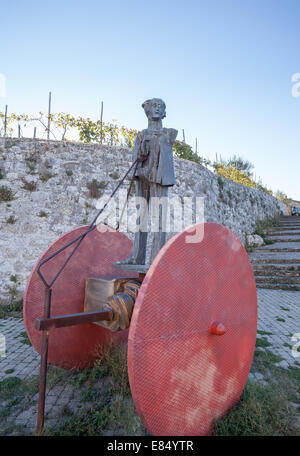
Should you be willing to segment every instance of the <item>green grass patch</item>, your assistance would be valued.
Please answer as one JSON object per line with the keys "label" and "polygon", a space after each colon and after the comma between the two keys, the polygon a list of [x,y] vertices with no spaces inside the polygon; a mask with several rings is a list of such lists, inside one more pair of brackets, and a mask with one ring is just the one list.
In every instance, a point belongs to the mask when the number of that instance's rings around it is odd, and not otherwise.
{"label": "green grass patch", "polygon": [[300,370],[297,366],[286,369],[275,365],[283,359],[268,350],[261,351],[256,349],[251,369],[251,371],[262,373],[267,384],[262,385],[258,382],[248,381],[239,401],[237,405],[222,419],[217,422],[215,431],[215,435],[224,435],[237,436],[241,435],[264,436],[268,435],[273,436],[278,435],[283,436],[296,435],[300,435],[300,429],[297,423],[297,412],[290,402],[300,403]]}
{"label": "green grass patch", "polygon": [[0,303],[0,319],[5,319],[11,317],[19,318],[22,317],[22,313],[23,305],[22,300],[16,300],[12,298],[9,302],[10,303]]}
{"label": "green grass patch", "polygon": [[29,339],[26,331],[24,331],[20,333],[20,336],[23,338],[19,341],[22,343],[28,345],[32,345]]}
{"label": "green grass patch", "polygon": [[291,311],[289,310],[291,309],[287,308],[280,306],[281,310],[286,311]]}
{"label": "green grass patch", "polygon": [[10,374],[14,372],[14,369],[9,369],[5,371],[5,374]]}
{"label": "green grass patch", "polygon": [[[147,432],[141,423],[133,404],[130,392],[127,369],[127,358],[126,347],[120,347],[113,345],[106,349],[104,353],[100,354],[93,368],[75,371],[66,374],[65,376],[57,370],[56,375],[56,381],[64,380],[80,390],[80,395],[83,411],[75,414],[65,414],[64,421],[53,427],[45,428],[44,435],[69,436],[73,435],[88,436],[99,436],[108,432],[111,435],[143,435]],[[86,403],[91,404],[89,409],[85,411],[84,404]]]}
{"label": "green grass patch", "polygon": [[270,332],[269,332],[261,330],[257,330],[257,334],[264,335],[274,335]]}
{"label": "green grass patch", "polygon": [[276,320],[281,322],[285,322],[286,320],[280,317],[277,317]]}
{"label": "green grass patch", "polygon": [[216,424],[215,435],[220,436],[269,436],[280,435],[284,436],[295,435],[300,435],[300,430],[295,424],[295,417],[292,408],[287,407],[287,398],[283,391],[278,391],[278,388],[274,389],[274,384],[270,383],[268,386],[263,386],[257,383],[248,381],[237,406],[233,409],[221,420]]}
{"label": "green grass patch", "polygon": [[262,348],[266,347],[271,346],[271,343],[265,338],[257,338],[256,341],[256,347],[262,347]]}
{"label": "green grass patch", "polygon": [[6,186],[0,186],[0,202],[6,202],[11,201],[15,198],[14,197],[12,190]]}

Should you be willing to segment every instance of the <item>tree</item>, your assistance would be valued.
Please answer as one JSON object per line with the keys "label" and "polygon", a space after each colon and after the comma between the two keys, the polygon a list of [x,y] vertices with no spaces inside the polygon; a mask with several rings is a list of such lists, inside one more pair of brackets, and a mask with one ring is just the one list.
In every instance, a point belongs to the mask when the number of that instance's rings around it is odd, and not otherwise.
{"label": "tree", "polygon": [[247,160],[246,160],[240,156],[232,155],[234,156],[225,162],[226,166],[232,166],[236,169],[245,173],[250,177],[252,177],[252,173],[251,170],[254,169],[254,165],[250,162]]}
{"label": "tree", "polygon": [[174,143],[173,147],[174,155],[179,158],[188,160],[201,164],[207,165],[211,164],[210,160],[207,159],[202,157],[195,152],[193,151],[191,146],[182,141],[176,140]]}

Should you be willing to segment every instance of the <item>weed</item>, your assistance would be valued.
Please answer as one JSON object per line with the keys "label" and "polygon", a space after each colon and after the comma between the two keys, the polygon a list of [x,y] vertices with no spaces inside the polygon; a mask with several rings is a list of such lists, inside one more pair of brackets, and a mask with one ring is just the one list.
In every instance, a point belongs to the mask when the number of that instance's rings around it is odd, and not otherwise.
{"label": "weed", "polygon": [[29,339],[26,331],[22,332],[21,331],[20,335],[22,338],[23,339],[19,341],[22,343],[28,345],[32,345]]}
{"label": "weed", "polygon": [[29,182],[24,178],[22,179],[23,185],[22,189],[32,192],[32,191],[36,191],[37,187],[37,183],[33,181]]}
{"label": "weed", "polygon": [[278,317],[275,319],[280,322],[285,322],[286,320],[282,318]]}
{"label": "weed", "polygon": [[257,338],[256,341],[256,347],[264,347],[271,346],[271,345],[267,339],[265,338]]}
{"label": "weed", "polygon": [[16,283],[17,281],[17,276],[15,275],[11,275],[9,280],[12,282]]}
{"label": "weed", "polygon": [[283,392],[278,390],[273,383],[265,386],[252,382],[248,381],[237,406],[233,409],[221,420],[216,423],[215,435],[232,435],[236,436],[245,435],[259,436],[266,435],[300,435],[299,429],[294,423],[295,418],[291,407],[287,407],[287,397]]}
{"label": "weed", "polygon": [[12,214],[6,221],[6,223],[10,224],[14,224],[17,220]]}
{"label": "weed", "polygon": [[291,309],[287,308],[280,306],[280,308],[284,311],[291,311],[289,310]]}
{"label": "weed", "polygon": [[257,333],[261,335],[272,335],[272,333],[270,332],[259,330],[257,330]]}
{"label": "weed", "polygon": [[219,174],[217,180],[219,187],[219,191],[222,191],[224,186],[224,182],[221,176]]}
{"label": "weed", "polygon": [[40,178],[41,182],[45,183],[50,179],[56,175],[49,173],[51,172],[44,172],[44,173],[40,175]]}
{"label": "weed", "polygon": [[39,217],[47,217],[48,216],[46,212],[42,210],[41,210],[39,214]]}
{"label": "weed", "polygon": [[12,190],[6,186],[1,186],[0,189],[0,202],[4,202],[11,201],[14,199]]}
{"label": "weed", "polygon": [[109,174],[109,178],[110,177],[115,180],[117,180],[119,177],[119,173],[115,171],[115,172]]}
{"label": "weed", "polygon": [[0,319],[3,319],[11,317],[17,317],[17,318],[22,316],[22,300],[16,300],[12,297],[10,301],[8,304],[1,304],[0,302]]}
{"label": "weed", "polygon": [[10,374],[14,372],[14,369],[9,369],[5,371],[5,374]]}
{"label": "weed", "polygon": [[103,192],[100,191],[100,189],[104,189],[107,185],[108,184],[104,181],[99,182],[95,179],[91,180],[93,181],[87,183],[87,185],[86,185],[89,191],[89,197],[92,198],[99,198],[102,196]]}
{"label": "weed", "polygon": [[69,175],[69,177],[73,175],[73,174],[72,170],[66,169],[66,173],[68,177]]}

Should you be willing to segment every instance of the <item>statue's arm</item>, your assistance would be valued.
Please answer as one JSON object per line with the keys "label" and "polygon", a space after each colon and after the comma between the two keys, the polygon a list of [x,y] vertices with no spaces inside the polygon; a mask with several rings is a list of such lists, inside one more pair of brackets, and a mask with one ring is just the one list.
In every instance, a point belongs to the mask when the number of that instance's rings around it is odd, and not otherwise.
{"label": "statue's arm", "polygon": [[168,136],[169,142],[172,146],[173,145],[176,139],[178,132],[176,129],[170,128],[168,130]]}
{"label": "statue's arm", "polygon": [[141,138],[141,132],[139,132],[136,137],[133,149],[133,162],[140,156],[140,152]]}

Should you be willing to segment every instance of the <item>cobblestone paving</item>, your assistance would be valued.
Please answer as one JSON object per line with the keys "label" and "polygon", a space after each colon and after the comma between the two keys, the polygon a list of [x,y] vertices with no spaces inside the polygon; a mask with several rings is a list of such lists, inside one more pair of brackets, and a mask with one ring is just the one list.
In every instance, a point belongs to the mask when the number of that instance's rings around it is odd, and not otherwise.
{"label": "cobblestone paving", "polygon": [[[294,365],[296,361],[300,362],[300,352],[294,351],[295,358],[292,353],[292,349],[300,340],[300,291],[291,291],[258,289],[258,330],[268,332],[272,335],[258,335],[259,338],[266,338],[272,345],[267,348],[284,359],[278,364],[285,368]],[[39,374],[39,356],[31,345],[27,345],[23,320],[15,318],[0,320],[0,382],[9,377],[17,377],[23,380],[30,378]],[[80,395],[80,390],[68,384],[57,386],[47,390],[46,403],[46,412],[45,426],[50,426],[63,420],[63,411],[66,406],[71,412],[76,413],[85,408],[89,408],[89,403],[82,403]],[[7,420],[17,428],[22,429],[21,434],[31,434],[35,431],[38,394],[32,397],[29,407],[25,410],[20,410],[17,406],[12,408]],[[259,381],[264,381],[261,373],[250,373],[249,378]],[[0,411],[6,405],[4,400],[0,405]]]}
{"label": "cobblestone paving", "polygon": [[258,334],[258,338],[266,338],[272,345],[268,348],[273,352],[284,359],[278,364],[283,367],[294,366],[300,361],[300,352],[297,352],[297,349],[291,350],[297,343],[297,333],[298,335],[298,341],[300,346],[300,291],[293,291],[261,289],[257,289],[258,301],[258,331],[264,331],[272,334],[270,335],[262,335]]}

